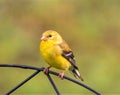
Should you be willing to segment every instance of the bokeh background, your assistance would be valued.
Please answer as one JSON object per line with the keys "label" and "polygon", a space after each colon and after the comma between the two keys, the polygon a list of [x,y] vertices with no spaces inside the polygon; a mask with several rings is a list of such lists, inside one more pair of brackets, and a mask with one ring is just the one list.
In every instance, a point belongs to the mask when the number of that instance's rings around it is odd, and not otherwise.
{"label": "bokeh background", "polygon": [[[120,95],[120,0],[0,0],[0,64],[21,64],[40,67],[48,66],[42,59],[39,53],[39,46],[41,34],[46,30],[52,29],[58,31],[69,44],[75,54],[78,66],[82,75],[84,79],[84,83],[97,90],[105,95]],[[41,73],[35,77],[19,89],[15,91],[12,95],[54,95],[55,93],[48,80],[44,74]],[[4,94],[15,86],[20,82],[33,73],[34,71],[30,70],[26,70],[13,68],[0,68],[0,94],[2,95]],[[94,95],[94,94],[83,88],[70,82],[65,80],[61,80],[57,77],[52,76],[62,95]],[[66,75],[71,76],[69,77],[75,78],[68,72],[66,72]],[[55,71],[57,69],[51,69]]]}

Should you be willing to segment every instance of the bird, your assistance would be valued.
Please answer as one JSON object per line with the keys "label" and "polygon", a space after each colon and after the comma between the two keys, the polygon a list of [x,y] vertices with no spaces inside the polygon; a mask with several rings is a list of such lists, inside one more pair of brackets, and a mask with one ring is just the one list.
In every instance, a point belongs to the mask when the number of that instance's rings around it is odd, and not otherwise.
{"label": "bird", "polygon": [[44,32],[43,33],[41,39],[39,49],[40,47],[40,53],[43,58],[45,61],[45,62],[49,64],[49,66],[44,69],[43,72],[47,74],[50,68],[53,67],[57,69],[60,69],[61,71],[58,76],[62,79],[64,79],[64,75],[65,71],[69,70],[70,71],[71,71],[73,75],[77,78],[79,78],[82,82],[83,80],[83,79],[80,74],[79,71],[78,67],[76,63],[75,58],[72,51],[68,45],[63,39],[58,32],[57,32],[53,30],[48,30]]}

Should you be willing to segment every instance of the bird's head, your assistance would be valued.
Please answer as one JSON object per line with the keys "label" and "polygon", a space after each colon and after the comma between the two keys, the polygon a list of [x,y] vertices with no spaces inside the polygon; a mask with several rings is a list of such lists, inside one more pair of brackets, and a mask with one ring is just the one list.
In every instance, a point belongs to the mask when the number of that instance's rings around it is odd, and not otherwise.
{"label": "bird's head", "polygon": [[56,43],[57,43],[57,44],[62,42],[62,38],[59,33],[55,32],[57,31],[50,30],[45,31],[42,35],[41,40],[44,41],[52,41]]}

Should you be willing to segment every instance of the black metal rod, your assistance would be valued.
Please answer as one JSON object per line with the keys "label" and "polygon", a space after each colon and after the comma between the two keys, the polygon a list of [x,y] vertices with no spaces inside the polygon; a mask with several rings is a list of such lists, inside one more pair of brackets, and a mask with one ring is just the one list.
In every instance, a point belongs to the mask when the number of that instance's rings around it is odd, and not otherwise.
{"label": "black metal rod", "polygon": [[72,79],[66,76],[64,78],[70,81],[82,86],[83,87],[93,92],[97,95],[102,95],[100,93],[86,85],[82,83]]}
{"label": "black metal rod", "polygon": [[60,93],[57,88],[50,75],[48,74],[50,73],[46,74],[52,86],[57,94],[58,95],[60,95]]}
{"label": "black metal rod", "polygon": [[12,67],[19,68],[26,69],[39,70],[43,71],[44,69],[44,67],[38,68],[39,67],[30,66],[19,64],[0,64],[0,67]]}
{"label": "black metal rod", "polygon": [[[36,67],[23,65],[13,64],[0,64],[0,67],[14,67],[18,68],[27,69],[38,70],[43,71],[44,69],[44,67],[40,68]],[[96,94],[97,95],[103,95],[101,94],[97,91],[86,85],[81,82],[79,82],[70,78],[66,76],[64,76],[64,79],[66,79],[81,86]],[[49,69],[49,73],[54,75],[56,76],[60,75],[59,74],[50,70]],[[29,79],[28,77],[29,81],[31,78]],[[7,95],[9,95],[8,93]],[[38,73],[39,73],[39,72],[38,71]]]}
{"label": "black metal rod", "polygon": [[[70,78],[66,76],[63,77],[63,78],[68,80],[81,86],[91,91],[97,95],[102,95],[100,93],[88,86],[80,82]],[[57,76],[60,75],[58,73],[51,71],[49,71],[49,73]]]}
{"label": "black metal rod", "polygon": [[20,87],[32,78],[40,72],[40,70],[38,70],[35,72],[23,81],[16,86],[8,92],[7,91],[6,95],[10,95],[12,93],[17,89]]}

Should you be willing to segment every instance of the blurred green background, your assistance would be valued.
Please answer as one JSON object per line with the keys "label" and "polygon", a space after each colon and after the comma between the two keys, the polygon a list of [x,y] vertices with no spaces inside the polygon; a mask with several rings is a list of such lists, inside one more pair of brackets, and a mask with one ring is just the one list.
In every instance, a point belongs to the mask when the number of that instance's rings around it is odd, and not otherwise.
{"label": "blurred green background", "polygon": [[[0,0],[0,63],[17,64],[21,64],[40,67],[48,66],[42,59],[39,53],[39,46],[41,34],[46,30],[52,29],[58,31],[69,44],[73,51],[76,57],[77,63],[80,69],[80,71],[84,79],[84,83],[97,90],[105,95],[120,95],[120,0]],[[48,80],[44,74],[40,73],[35,77],[19,89],[15,91],[12,95],[56,95]],[[30,70],[26,70],[13,68],[0,68],[0,94],[2,95],[4,94],[15,86],[20,82],[33,73],[34,71]],[[58,88],[62,95],[94,95],[94,94],[83,88],[70,82],[65,80],[61,80],[57,77],[52,76]],[[65,74],[69,76],[73,78],[75,77],[68,72]],[[57,69],[51,69],[55,71]]]}

